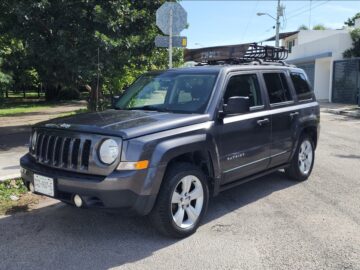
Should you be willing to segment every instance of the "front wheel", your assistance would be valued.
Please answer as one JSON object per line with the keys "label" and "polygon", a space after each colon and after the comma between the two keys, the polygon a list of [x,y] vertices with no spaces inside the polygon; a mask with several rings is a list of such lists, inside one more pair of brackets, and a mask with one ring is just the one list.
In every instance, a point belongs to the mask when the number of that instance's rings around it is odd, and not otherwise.
{"label": "front wheel", "polygon": [[150,218],[155,228],[165,235],[180,238],[186,237],[195,232],[199,225],[201,220],[207,209],[209,197],[209,192],[206,177],[200,169],[188,163],[178,163],[173,165],[167,172],[161,188],[155,205],[150,215]]}
{"label": "front wheel", "polygon": [[303,135],[300,139],[297,148],[290,165],[285,171],[288,176],[295,180],[299,181],[303,181],[307,180],[311,173],[313,168],[315,156],[314,145],[313,141],[308,135]]}

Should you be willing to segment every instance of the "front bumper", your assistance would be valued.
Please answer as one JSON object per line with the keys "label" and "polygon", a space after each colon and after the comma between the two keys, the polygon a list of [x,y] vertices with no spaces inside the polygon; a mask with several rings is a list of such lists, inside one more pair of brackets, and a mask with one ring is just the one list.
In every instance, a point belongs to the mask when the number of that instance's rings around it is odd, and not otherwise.
{"label": "front bumper", "polygon": [[156,186],[159,181],[156,177],[158,168],[150,168],[146,170],[136,171],[115,171],[107,176],[96,176],[64,171],[47,167],[43,165],[36,163],[34,159],[31,155],[27,154],[20,159],[21,171],[21,176],[27,188],[34,180],[34,174],[38,174],[44,176],[49,177],[54,179],[55,194],[54,198],[73,204],[73,198],[76,193],[81,196],[86,207],[91,207],[115,209],[126,209],[141,215],[145,215],[150,212],[154,204],[158,190],[148,188],[151,183]]}

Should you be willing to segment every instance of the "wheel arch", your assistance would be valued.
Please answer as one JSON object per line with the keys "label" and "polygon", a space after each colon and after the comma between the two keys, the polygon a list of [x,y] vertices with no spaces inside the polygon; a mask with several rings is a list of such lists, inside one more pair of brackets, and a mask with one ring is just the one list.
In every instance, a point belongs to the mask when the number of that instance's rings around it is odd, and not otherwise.
{"label": "wheel arch", "polygon": [[156,185],[155,185],[152,193],[156,195],[159,191],[166,172],[169,168],[178,162],[186,162],[197,165],[208,178],[210,191],[213,191],[214,181],[219,178],[220,172],[219,163],[217,159],[216,151],[217,147],[213,145],[214,141],[210,139],[208,134],[196,134],[187,136],[164,141],[157,145],[151,159],[152,163],[159,165],[162,169],[157,176]]}

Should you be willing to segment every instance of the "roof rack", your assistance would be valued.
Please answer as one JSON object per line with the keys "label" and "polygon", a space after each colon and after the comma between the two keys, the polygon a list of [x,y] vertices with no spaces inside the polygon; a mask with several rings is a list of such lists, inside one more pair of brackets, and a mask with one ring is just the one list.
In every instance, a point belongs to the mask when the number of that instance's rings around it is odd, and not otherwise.
{"label": "roof rack", "polygon": [[185,61],[193,61],[198,63],[198,65],[208,65],[231,64],[242,64],[275,65],[273,64],[288,66],[284,61],[288,56],[288,50],[284,47],[278,47],[258,45],[257,43],[250,43],[248,44],[244,44],[225,46],[211,47],[196,49],[191,49],[185,50],[184,57]]}

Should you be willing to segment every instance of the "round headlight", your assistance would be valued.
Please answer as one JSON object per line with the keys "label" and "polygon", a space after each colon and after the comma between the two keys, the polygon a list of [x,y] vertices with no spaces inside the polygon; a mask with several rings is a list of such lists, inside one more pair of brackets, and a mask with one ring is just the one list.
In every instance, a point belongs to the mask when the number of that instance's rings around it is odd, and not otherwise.
{"label": "round headlight", "polygon": [[99,151],[99,157],[101,161],[102,162],[108,165],[112,164],[117,158],[119,154],[119,147],[116,141],[112,139],[105,139],[100,146]]}
{"label": "round headlight", "polygon": [[30,143],[31,145],[31,149],[34,150],[36,145],[37,133],[35,130],[33,134],[32,134]]}

